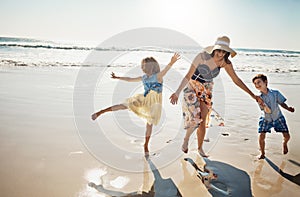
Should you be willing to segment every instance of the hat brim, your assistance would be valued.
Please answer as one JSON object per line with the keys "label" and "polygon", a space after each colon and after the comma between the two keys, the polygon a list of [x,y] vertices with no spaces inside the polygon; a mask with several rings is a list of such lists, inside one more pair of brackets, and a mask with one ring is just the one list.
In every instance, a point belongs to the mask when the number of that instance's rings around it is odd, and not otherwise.
{"label": "hat brim", "polygon": [[212,54],[213,51],[217,49],[223,50],[228,52],[230,53],[232,58],[237,54],[235,51],[227,46],[221,45],[212,45],[214,46],[209,46],[205,48],[204,47],[204,51],[208,52],[206,53]]}

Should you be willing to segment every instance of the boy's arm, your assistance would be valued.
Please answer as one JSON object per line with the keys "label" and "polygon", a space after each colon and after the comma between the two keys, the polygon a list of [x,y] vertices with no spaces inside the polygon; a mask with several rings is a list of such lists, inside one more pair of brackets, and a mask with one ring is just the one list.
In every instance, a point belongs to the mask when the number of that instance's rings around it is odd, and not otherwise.
{"label": "boy's arm", "polygon": [[157,77],[161,79],[162,79],[172,66],[175,62],[181,58],[179,54],[177,53],[175,53],[172,57],[170,62],[169,63],[162,71],[157,74]]}
{"label": "boy's arm", "polygon": [[111,74],[111,78],[116,79],[125,80],[123,81],[132,82],[138,82],[142,80],[142,77],[134,77],[136,78],[128,77],[119,77],[115,75],[116,74],[112,72]]}
{"label": "boy's arm", "polygon": [[290,107],[285,103],[287,99],[278,91],[277,92],[277,103],[283,108],[291,112],[293,112],[296,110],[292,107]]}
{"label": "boy's arm", "polygon": [[294,112],[296,110],[292,107],[290,107],[285,103],[281,103],[280,106],[285,109],[291,112]]}

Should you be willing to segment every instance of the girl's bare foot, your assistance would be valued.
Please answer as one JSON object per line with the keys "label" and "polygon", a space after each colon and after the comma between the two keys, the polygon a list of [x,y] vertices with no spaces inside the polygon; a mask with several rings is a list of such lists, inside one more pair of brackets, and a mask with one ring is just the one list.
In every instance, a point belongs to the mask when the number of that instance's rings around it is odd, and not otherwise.
{"label": "girl's bare foot", "polygon": [[205,157],[209,157],[209,155],[205,154],[205,153],[202,148],[200,149],[198,149],[198,154],[199,152],[200,156]]}
{"label": "girl's bare foot", "polygon": [[261,157],[257,158],[260,160],[261,159],[265,159],[265,155],[263,154],[259,156]]}
{"label": "girl's bare foot", "polygon": [[92,114],[91,118],[93,119],[91,120],[96,120],[100,115],[104,113],[103,109],[102,111],[101,109],[99,112]]}
{"label": "girl's bare foot", "polygon": [[147,158],[149,155],[149,151],[148,146],[144,145],[144,153]]}
{"label": "girl's bare foot", "polygon": [[96,120],[98,116],[97,113],[93,113],[95,114],[92,114],[91,118],[93,119],[91,120]]}
{"label": "girl's bare foot", "polygon": [[287,154],[288,152],[288,150],[287,143],[283,143],[283,154]]}

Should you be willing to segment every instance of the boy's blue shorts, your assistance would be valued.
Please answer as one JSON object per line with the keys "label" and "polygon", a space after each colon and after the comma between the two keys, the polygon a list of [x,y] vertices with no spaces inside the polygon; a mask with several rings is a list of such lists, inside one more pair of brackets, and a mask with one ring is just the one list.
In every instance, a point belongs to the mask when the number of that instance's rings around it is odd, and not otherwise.
{"label": "boy's blue shorts", "polygon": [[284,133],[284,132],[288,133],[289,131],[284,116],[282,116],[277,119],[277,120],[269,122],[262,117],[260,118],[259,123],[258,133],[262,133],[271,132],[271,128],[274,128],[276,132],[280,132]]}

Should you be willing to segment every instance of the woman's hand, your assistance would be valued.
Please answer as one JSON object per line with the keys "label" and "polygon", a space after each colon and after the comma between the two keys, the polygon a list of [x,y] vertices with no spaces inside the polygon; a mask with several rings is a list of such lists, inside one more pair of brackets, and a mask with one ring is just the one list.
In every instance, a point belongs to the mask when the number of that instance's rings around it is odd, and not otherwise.
{"label": "woman's hand", "polygon": [[117,77],[113,71],[111,74],[111,78],[116,79],[120,79],[120,77]]}
{"label": "woman's hand", "polygon": [[170,98],[170,102],[174,105],[175,104],[177,104],[178,99],[178,95],[175,93],[174,93],[170,96],[169,100]]}
{"label": "woman's hand", "polygon": [[257,101],[259,105],[264,106],[264,102],[260,96],[255,95],[254,97],[256,101]]}

